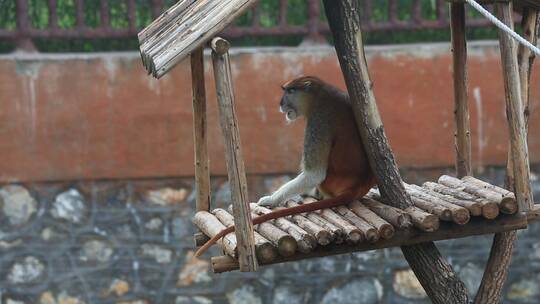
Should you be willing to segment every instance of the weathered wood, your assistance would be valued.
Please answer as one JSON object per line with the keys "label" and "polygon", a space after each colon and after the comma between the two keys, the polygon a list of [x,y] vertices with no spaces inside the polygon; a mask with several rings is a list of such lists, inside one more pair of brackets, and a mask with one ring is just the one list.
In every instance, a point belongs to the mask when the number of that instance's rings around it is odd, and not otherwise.
{"label": "weathered wood", "polygon": [[451,214],[451,220],[459,225],[463,225],[470,221],[470,216],[469,211],[465,208],[448,202],[428,192],[429,190],[424,189],[417,185],[406,185],[407,191],[414,197],[420,198],[428,202],[428,204],[440,206],[449,210]]}
{"label": "weathered wood", "polygon": [[[434,214],[426,212],[419,208],[415,206],[410,206],[403,211],[410,215],[413,223],[413,226],[421,230],[426,232],[430,232],[434,231],[438,229],[440,224],[438,216]],[[371,197],[377,200],[382,200],[382,199],[378,190],[373,189],[367,194]],[[386,204],[390,204],[388,202],[384,201]]]}
{"label": "weathered wood", "polygon": [[[293,237],[296,241],[298,246],[298,250],[304,253],[312,251],[316,247],[317,241],[314,236],[313,236],[299,226],[284,218],[279,218],[272,221],[275,226],[286,232]],[[262,214],[266,214],[272,212],[272,210],[258,205],[254,203],[251,203],[250,206],[253,212],[259,215]]]}
{"label": "weathered wood", "polygon": [[361,200],[362,203],[372,211],[395,227],[399,229],[408,229],[412,227],[413,223],[410,215],[400,209],[390,206],[386,205],[375,200],[367,197]]}
{"label": "weathered wood", "polygon": [[482,181],[470,176],[466,176],[461,180],[472,185],[483,188],[489,191],[495,192],[502,195],[502,199],[499,204],[502,212],[508,214],[513,214],[517,211],[518,207],[516,199],[514,193],[511,192],[503,188]]}
{"label": "weathered wood", "polygon": [[[506,112],[508,121],[510,145],[512,154],[512,164],[515,192],[520,212],[525,212],[530,209],[533,203],[530,181],[530,173],[527,141],[525,123],[523,112],[523,106],[519,76],[516,45],[512,38],[504,32],[500,31],[499,38],[503,76],[505,87]],[[501,20],[513,29],[512,4],[507,4],[496,4],[497,11]]]}
{"label": "weathered wood", "polygon": [[230,43],[226,40],[220,37],[216,37],[211,40],[210,45],[211,49],[219,55],[222,55],[229,51],[230,46]]}
{"label": "weathered wood", "polygon": [[192,93],[193,121],[193,132],[195,155],[195,178],[197,195],[196,196],[196,207],[197,211],[210,211],[210,184],[209,161],[208,150],[207,127],[206,100],[204,72],[204,61],[203,48],[195,49],[191,56]]}
{"label": "weathered wood", "polygon": [[450,201],[453,203],[468,208],[471,213],[471,215],[476,216],[482,215],[484,217],[488,219],[493,219],[497,217],[499,213],[499,209],[498,205],[494,202],[490,202],[484,199],[479,199],[475,196],[457,189],[451,188],[444,185],[432,182],[427,182],[423,184],[423,187],[432,191],[432,193],[438,193],[448,199],[450,197],[461,202],[461,203]]}
{"label": "weathered wood", "polygon": [[[277,227],[272,224],[268,222],[264,222],[259,224],[255,226],[256,231],[257,231],[266,238],[270,240],[277,247],[279,255],[286,257],[294,255],[297,249],[297,245],[296,241],[293,237]],[[254,213],[253,216],[257,216]]]}
{"label": "weathered wood", "polygon": [[[381,240],[375,243],[345,244],[324,246],[318,247],[315,251],[305,254],[297,254],[288,258],[278,257],[272,264],[306,259],[327,256],[337,255],[346,253],[364,251],[401,246],[410,246],[420,244],[433,244],[429,242],[464,237],[526,228],[526,215],[504,215],[494,220],[486,220],[482,218],[474,218],[469,224],[461,226],[450,223],[444,223],[439,230],[432,232],[423,232],[415,229],[405,230],[397,230],[393,238],[386,240]],[[233,259],[225,257],[213,257],[211,260],[213,271],[217,273],[238,269],[237,263]],[[437,248],[432,247],[420,251],[423,255],[422,259],[434,260],[430,256],[426,256],[424,252],[430,253]],[[417,254],[415,249],[411,254],[410,247],[405,248],[408,256]],[[447,302],[437,299],[438,303],[452,303]],[[436,277],[431,278],[438,281],[442,278]],[[433,265],[433,267],[443,267],[443,265]],[[446,286],[451,290],[453,286]],[[429,274],[422,274],[427,275],[432,276]]]}
{"label": "weathered wood", "polygon": [[529,223],[532,222],[539,221],[540,219],[540,204],[535,204],[531,210],[527,213],[527,219]]}
{"label": "weathered wood", "polygon": [[437,215],[440,220],[445,221],[452,221],[452,213],[450,209],[446,206],[431,203],[431,202],[415,195],[410,195],[414,205],[418,208],[432,214]]}
{"label": "weathered wood", "polygon": [[332,210],[330,209],[323,209],[318,212],[322,217],[330,222],[336,226],[342,229],[345,234],[345,238],[347,242],[352,243],[356,243],[361,242],[364,238],[362,231],[355,226],[350,223]]}
{"label": "weathered wood", "polygon": [[493,202],[497,204],[501,212],[507,214],[514,214],[517,210],[515,207],[515,200],[509,197],[505,198],[502,194],[475,184],[469,182],[463,181],[453,177],[444,175],[439,178],[439,183],[449,187],[463,191],[480,198]]}
{"label": "weathered wood", "polygon": [[[255,246],[258,262],[265,262],[265,263],[273,261],[277,257],[278,253],[277,249],[273,246],[271,242],[255,231],[254,234]],[[234,226],[234,217],[225,210],[218,208],[211,211],[218,220],[227,227]]]}
{"label": "weathered wood", "polygon": [[[453,196],[443,194],[429,189],[425,187],[421,187],[424,192],[441,200],[467,209],[472,216],[482,216],[482,207],[480,203],[475,201],[467,201],[453,197]],[[498,212],[498,208],[495,204],[495,206]]]}
{"label": "weathered wood", "polygon": [[253,235],[253,228],[248,200],[247,185],[244,165],[241,148],[241,142],[238,127],[238,122],[235,111],[235,100],[233,88],[231,70],[228,51],[222,55],[212,52],[213,65],[221,129],[223,134],[225,147],[228,177],[231,190],[231,197],[233,204],[233,210],[236,227],[235,232],[238,243],[238,251],[240,267],[241,271],[253,271],[257,270],[257,263]]}
{"label": "weathered wood", "polygon": [[[360,27],[359,4],[357,0],[323,0],[325,11],[333,38],[337,55],[344,77],[357,125],[371,168],[375,175],[381,194],[392,205],[401,209],[405,209],[412,206],[411,199],[405,191],[394,157],[389,145],[377,107],[368,70]],[[442,258],[439,252],[430,248],[435,245],[427,245],[402,248],[404,254],[413,270],[430,298],[435,304],[442,303],[452,303],[459,304],[468,302],[467,290],[464,285],[453,271],[450,264]],[[432,280],[431,276],[437,277],[439,280]],[[430,276],[423,274],[429,272]]]}
{"label": "weathered wood", "polygon": [[205,234],[201,232],[195,232],[193,238],[195,247],[199,247],[205,244],[210,238]]}
{"label": "weathered wood", "polygon": [[[345,234],[343,230],[325,219],[316,212],[309,212],[303,214],[307,219],[331,233],[333,237],[333,241],[338,244],[344,242],[345,238]],[[297,202],[290,201],[286,203],[287,207],[294,207],[299,205]],[[316,200],[312,198],[304,198],[304,204],[310,203]]]}
{"label": "weathered wood", "polygon": [[[211,237],[215,236],[221,231],[226,228],[214,215],[206,211],[198,211],[192,219],[193,224],[197,226],[203,232],[207,235]],[[218,244],[226,254],[236,258],[238,256],[237,247],[237,240],[234,233],[228,234],[219,241],[218,240]]]}
{"label": "weathered wood", "polygon": [[377,242],[380,238],[379,234],[376,228],[372,226],[367,222],[358,216],[345,206],[339,206],[335,208],[335,211],[346,219],[358,228],[364,235],[364,239],[368,242],[373,243]]}
{"label": "weathered wood", "polygon": [[465,22],[466,16],[464,3],[451,3],[450,8],[451,34],[453,61],[453,73],[454,95],[454,113],[456,129],[455,139],[456,159],[456,168],[457,176],[460,177],[467,175],[471,175],[471,142],[470,119],[467,96],[467,49],[465,27]]}
{"label": "weathered wood", "polygon": [[335,237],[332,233],[312,222],[303,215],[294,215],[290,217],[294,223],[295,223],[300,227],[305,230],[316,238],[318,244],[323,246],[327,245],[332,242]]}
{"label": "weathered wood", "polygon": [[371,225],[376,228],[379,234],[382,239],[389,239],[393,237],[395,230],[393,226],[381,218],[375,213],[358,201],[353,201],[348,205],[352,212],[353,212],[358,216],[363,219]]}
{"label": "weathered wood", "polygon": [[[475,298],[475,304],[490,303],[494,303],[499,302],[501,298],[502,288],[506,280],[515,241],[517,235],[517,231],[495,233],[489,257],[479,289]],[[520,76],[521,102],[524,102],[524,129],[526,135],[528,124],[528,104],[529,100],[528,92],[530,77],[522,74],[528,74],[527,69],[530,69],[534,60],[534,54],[531,54],[528,60],[521,56],[526,55],[526,52],[520,52],[518,60]],[[524,35],[526,39],[536,45],[540,22],[540,17],[538,9],[533,10],[525,9],[522,21]],[[518,187],[515,187],[515,176],[516,170],[514,166],[512,142],[510,142],[510,147],[507,161],[506,176],[506,187],[518,191]],[[511,9],[511,7],[498,7],[499,12],[504,22],[511,27],[513,26],[512,17],[508,12],[504,13],[505,10]],[[537,213],[534,204],[532,209],[527,211],[528,215]],[[502,43],[502,37],[507,35],[499,31],[500,43]],[[531,18],[529,14],[533,13],[535,16]],[[534,25],[526,25],[529,23],[537,23]],[[530,29],[535,29],[529,33]],[[501,45],[501,55],[503,53]]]}
{"label": "weathered wood", "polygon": [[167,11],[174,12],[162,15],[141,32],[139,39],[142,43],[140,48],[146,67],[158,79],[164,75],[193,50],[202,46],[213,37],[220,32],[237,17],[244,12],[253,4],[256,0],[232,0],[226,1],[191,0],[187,1],[180,1]]}
{"label": "weathered wood", "polygon": [[[530,115],[529,105],[530,103],[530,84],[532,68],[535,58],[535,54],[528,48],[520,44],[518,48],[518,66],[520,81],[521,93],[524,111],[525,128],[528,129],[528,123]],[[524,8],[523,11],[521,25],[523,37],[534,45],[538,45],[538,36],[540,24],[540,9]]]}
{"label": "weathered wood", "polygon": [[405,211],[411,216],[414,226],[422,231],[427,232],[431,232],[435,231],[439,228],[440,224],[439,218],[435,215],[426,212],[414,206],[410,206]]}

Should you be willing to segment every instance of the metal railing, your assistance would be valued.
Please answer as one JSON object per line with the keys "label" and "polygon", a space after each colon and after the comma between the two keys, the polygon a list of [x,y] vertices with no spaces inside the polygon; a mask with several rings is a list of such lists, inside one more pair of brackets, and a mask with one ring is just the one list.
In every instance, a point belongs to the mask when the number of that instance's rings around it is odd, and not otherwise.
{"label": "metal railing", "polygon": [[[114,0],[122,3],[125,8],[125,17],[127,26],[120,28],[111,24],[110,5],[113,1],[105,0],[99,1],[99,24],[93,28],[85,24],[85,0],[73,0],[74,6],[74,25],[67,28],[59,26],[58,5],[59,0],[47,0],[47,26],[43,28],[37,28],[32,25],[29,12],[29,0],[14,0],[15,4],[15,12],[16,26],[12,29],[0,28],[0,39],[15,41],[18,48],[33,48],[32,40],[38,38],[70,39],[123,38],[135,37],[141,26],[136,26],[137,6],[144,4],[150,8],[152,18],[157,17],[167,6],[164,0]],[[446,0],[361,0],[362,9],[361,13],[363,30],[367,32],[400,30],[439,29],[448,28],[449,24]],[[305,22],[300,25],[290,24],[287,19],[287,13],[290,8],[289,0],[275,0],[279,10],[275,22],[269,25],[260,21],[263,12],[261,3],[256,4],[248,13],[251,19],[241,25],[232,25],[225,30],[224,36],[231,38],[298,35],[312,41],[321,41],[329,30],[327,25],[322,16],[322,7],[319,0],[305,0],[304,4],[305,16]],[[468,27],[481,27],[488,26],[489,22],[482,18],[469,18]],[[423,11],[427,3],[431,10],[427,15]],[[405,3],[407,7],[403,9]]]}

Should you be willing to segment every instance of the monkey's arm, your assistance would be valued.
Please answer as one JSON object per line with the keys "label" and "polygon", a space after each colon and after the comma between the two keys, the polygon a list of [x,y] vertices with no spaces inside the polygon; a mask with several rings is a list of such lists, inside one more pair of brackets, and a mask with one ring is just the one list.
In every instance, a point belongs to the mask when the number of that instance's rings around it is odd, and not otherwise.
{"label": "monkey's arm", "polygon": [[[322,209],[330,208],[350,203],[355,197],[355,193],[351,192],[348,192],[330,199],[323,200],[315,202],[284,209],[277,210],[257,217],[252,220],[254,226],[255,225],[274,219],[293,215],[306,212],[310,212]],[[195,256],[198,257],[208,250],[210,246],[216,243],[221,238],[230,233],[235,231],[235,226],[230,226],[217,234],[208,241],[196,251]]]}
{"label": "monkey's arm", "polygon": [[328,162],[332,143],[332,135],[331,130],[328,126],[324,126],[320,119],[316,118],[308,120],[305,133],[304,145],[303,170],[299,175],[279,188],[276,192],[269,196],[262,197],[257,203],[262,206],[275,207],[283,203],[288,199],[296,195],[305,193],[316,187],[325,180],[328,166]]}

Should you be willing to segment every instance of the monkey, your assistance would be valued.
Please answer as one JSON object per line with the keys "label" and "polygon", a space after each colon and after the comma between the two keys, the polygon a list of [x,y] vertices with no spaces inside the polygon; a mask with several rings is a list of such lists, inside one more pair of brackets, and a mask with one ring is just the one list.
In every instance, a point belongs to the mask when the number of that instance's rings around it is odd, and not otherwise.
{"label": "monkey", "polygon": [[[303,116],[306,121],[304,136],[303,154],[300,173],[293,179],[283,185],[271,195],[260,198],[258,204],[262,206],[273,208],[283,205],[291,197],[308,192],[314,188],[318,189],[325,199],[316,202],[278,210],[257,217],[252,220],[254,225],[276,218],[333,207],[346,204],[365,195],[376,183],[375,177],[369,163],[356,123],[348,94],[314,76],[303,76],[292,80],[282,85],[283,95],[280,101],[280,112],[284,113],[287,121],[292,122]],[[212,238],[197,251],[195,255],[199,256],[222,237],[229,233],[234,231],[234,225],[225,229]]]}

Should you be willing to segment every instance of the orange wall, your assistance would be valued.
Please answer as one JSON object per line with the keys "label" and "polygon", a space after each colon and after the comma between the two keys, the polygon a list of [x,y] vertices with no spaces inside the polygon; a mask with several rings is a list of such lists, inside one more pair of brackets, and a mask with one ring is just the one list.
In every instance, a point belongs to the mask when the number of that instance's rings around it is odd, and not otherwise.
{"label": "orange wall", "polygon": [[[145,75],[137,53],[110,53],[106,54],[0,55],[0,181],[63,180],[70,179],[148,177],[193,175],[193,156],[190,76],[188,62],[184,62],[159,81]],[[453,137],[453,97],[451,79],[451,58],[448,44],[371,47],[367,50],[376,95],[390,142],[401,167],[429,167],[452,166],[454,154]],[[343,81],[332,47],[313,48],[284,48],[234,49],[232,53],[233,72],[237,101],[237,108],[246,166],[249,173],[275,173],[296,171],[301,154],[302,122],[287,125],[278,110],[281,83],[301,74],[314,74],[343,88]],[[474,160],[477,165],[503,164],[506,154],[506,133],[504,97],[498,51],[493,42],[470,43],[469,58],[469,89]],[[211,67],[207,58],[206,70],[209,111],[209,135],[212,173],[219,174],[225,173],[223,149],[218,122]],[[533,78],[530,144],[532,163],[540,162],[540,113],[534,110],[540,106],[540,64],[536,64]]]}

